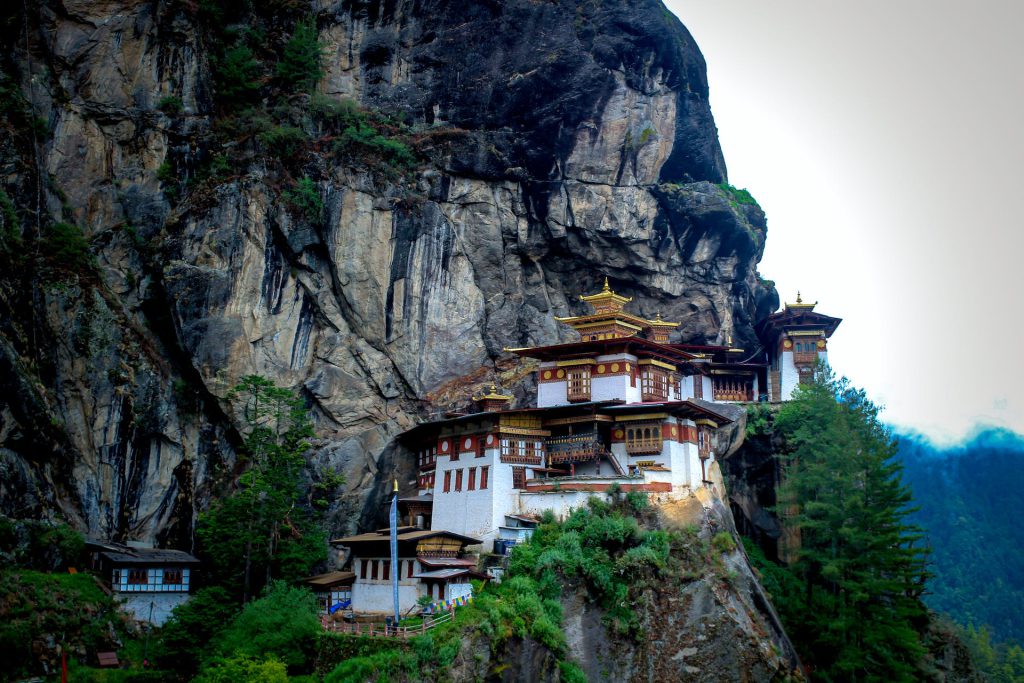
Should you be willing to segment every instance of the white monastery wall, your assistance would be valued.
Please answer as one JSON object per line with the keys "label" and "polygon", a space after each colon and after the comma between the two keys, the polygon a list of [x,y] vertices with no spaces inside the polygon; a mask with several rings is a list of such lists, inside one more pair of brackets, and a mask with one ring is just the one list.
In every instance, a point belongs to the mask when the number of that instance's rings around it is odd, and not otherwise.
{"label": "white monastery wall", "polygon": [[124,610],[132,614],[136,620],[147,621],[157,626],[161,626],[169,619],[174,608],[188,601],[191,596],[187,593],[137,593],[117,594],[116,599],[122,606]]}
{"label": "white monastery wall", "polygon": [[538,382],[537,407],[546,407],[560,405],[564,405],[568,403],[567,394],[567,382],[562,381],[558,382]]}
{"label": "white monastery wall", "polygon": [[799,384],[799,373],[794,362],[793,352],[789,351],[783,351],[780,360],[780,379],[781,387],[780,396],[781,400],[786,401],[791,399],[793,391]]}
{"label": "white monastery wall", "polygon": [[[361,612],[390,613],[393,609],[393,590],[391,581],[367,582],[358,580],[353,584],[352,595],[352,607],[354,611]],[[420,584],[417,580],[417,583],[399,582],[399,609],[403,613],[416,605],[420,592]]]}
{"label": "white monastery wall", "polygon": [[610,376],[593,376],[591,382],[591,400],[596,401],[618,399],[628,401],[632,401],[629,397],[630,383],[630,378],[625,375],[614,375]]}
{"label": "white monastery wall", "polygon": [[[497,460],[498,448],[484,450],[484,457],[477,457],[471,452],[459,453],[459,459],[455,461],[438,451],[433,497],[431,528],[482,538],[494,538],[497,525],[493,512],[495,501],[501,497],[495,487],[500,478]],[[489,466],[487,489],[480,489],[482,466]],[[470,468],[474,468],[474,490],[468,490]],[[450,472],[450,491],[444,492],[445,472]],[[458,470],[462,471],[461,491],[455,491]],[[461,448],[461,438],[448,436],[449,443],[454,442]],[[489,539],[485,544],[485,549],[491,545]],[[511,480],[511,471],[507,474]]]}

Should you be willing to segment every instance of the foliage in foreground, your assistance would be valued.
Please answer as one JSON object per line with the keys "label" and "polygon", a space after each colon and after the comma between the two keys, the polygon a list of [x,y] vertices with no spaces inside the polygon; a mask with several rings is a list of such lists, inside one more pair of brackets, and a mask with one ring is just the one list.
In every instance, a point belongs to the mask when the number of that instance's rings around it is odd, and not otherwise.
{"label": "foliage in foreground", "polygon": [[646,496],[630,492],[610,504],[591,497],[586,508],[575,510],[566,521],[557,524],[549,514],[527,543],[514,548],[504,582],[477,590],[474,603],[457,611],[455,621],[400,645],[345,659],[326,676],[327,683],[347,683],[396,680],[410,681],[442,679],[458,657],[468,655],[462,648],[468,642],[489,643],[492,652],[499,655],[510,638],[531,639],[547,647],[557,660],[562,679],[574,683],[586,681],[582,670],[569,660],[562,620],[561,596],[566,590],[581,589],[605,611],[607,625],[620,635],[642,638],[640,618],[631,606],[638,591],[671,577],[684,581],[699,578],[705,568],[722,569],[721,554],[735,549],[731,537],[710,542],[699,538],[696,529],[674,532],[650,529]]}
{"label": "foliage in foreground", "polygon": [[834,681],[877,680],[916,681],[924,654],[920,635],[928,619],[921,598],[926,578],[920,530],[906,521],[911,495],[901,481],[895,441],[878,419],[878,408],[845,380],[836,380],[827,368],[819,368],[813,383],[800,388],[792,401],[780,408],[773,427],[783,446],[778,456],[785,465],[778,509],[789,526],[800,530],[800,545],[791,567],[780,567],[751,552],[792,639],[817,680]]}
{"label": "foliage in foreground", "polygon": [[994,640],[988,628],[984,626],[978,628],[970,625],[965,628],[958,628],[957,633],[971,654],[972,662],[989,683],[1024,683],[1024,648],[1019,643],[999,642]]}
{"label": "foliage in foreground", "polygon": [[48,647],[45,640],[48,635],[59,636],[72,652],[82,651],[90,653],[111,648],[112,637],[121,621],[113,600],[101,591],[91,576],[86,574],[52,574],[23,569],[0,570],[0,651],[0,661],[5,672],[15,677],[35,672],[37,654]]}

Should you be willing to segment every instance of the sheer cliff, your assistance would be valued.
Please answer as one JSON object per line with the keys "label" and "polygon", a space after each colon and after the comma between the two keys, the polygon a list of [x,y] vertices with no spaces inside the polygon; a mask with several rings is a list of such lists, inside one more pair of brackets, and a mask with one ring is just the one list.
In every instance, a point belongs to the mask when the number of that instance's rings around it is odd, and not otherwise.
{"label": "sheer cliff", "polygon": [[[63,515],[92,535],[188,542],[195,514],[236,469],[236,423],[224,396],[239,377],[256,372],[303,393],[316,413],[318,440],[309,476],[327,466],[344,472],[348,483],[333,510],[338,529],[376,516],[385,474],[403,468],[392,437],[430,411],[464,404],[474,387],[495,378],[525,394],[525,378],[502,347],[553,342],[565,336],[553,316],[581,313],[577,296],[608,276],[616,290],[635,297],[638,313],[680,321],[683,341],[722,341],[727,333],[752,349],[752,324],[775,308],[778,296],[756,273],[766,231],[763,213],[731,195],[710,109],[703,58],[685,28],[657,2],[497,2],[264,0],[252,3],[51,0],[6,7],[4,20],[2,161],[5,266],[0,297],[0,506],[11,515]],[[398,170],[374,157],[331,152],[340,132],[311,113],[325,101],[357,103],[379,132],[401,136],[416,158]],[[324,56],[315,101],[275,71],[298,20],[311,14]],[[253,55],[248,90],[229,80],[239,44]],[[292,189],[307,181],[316,211],[297,211]]]}

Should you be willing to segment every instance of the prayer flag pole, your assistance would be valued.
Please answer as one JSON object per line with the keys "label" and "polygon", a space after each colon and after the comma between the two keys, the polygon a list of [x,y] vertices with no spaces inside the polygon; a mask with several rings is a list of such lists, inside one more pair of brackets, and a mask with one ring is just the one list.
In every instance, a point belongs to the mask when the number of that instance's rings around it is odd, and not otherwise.
{"label": "prayer flag pole", "polygon": [[390,511],[390,529],[391,569],[393,588],[394,618],[394,625],[397,630],[399,622],[399,576],[400,570],[397,557],[397,517],[398,483],[396,478],[394,481],[393,496]]}

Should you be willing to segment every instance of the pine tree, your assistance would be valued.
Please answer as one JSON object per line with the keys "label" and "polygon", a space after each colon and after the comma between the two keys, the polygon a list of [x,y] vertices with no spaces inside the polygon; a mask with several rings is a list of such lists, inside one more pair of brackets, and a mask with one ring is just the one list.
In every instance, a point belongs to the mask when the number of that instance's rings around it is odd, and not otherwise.
{"label": "pine tree", "polygon": [[277,66],[277,75],[286,83],[299,90],[311,92],[324,74],[322,63],[324,46],[319,39],[314,19],[309,16],[297,23],[294,32],[285,47],[282,59]]}
{"label": "pine tree", "polygon": [[266,378],[254,375],[245,377],[228,395],[242,413],[248,433],[243,447],[248,469],[240,476],[238,492],[216,503],[200,517],[197,533],[200,553],[205,562],[208,581],[240,596],[244,603],[274,578],[294,580],[308,573],[315,564],[325,559],[326,546],[324,532],[316,522],[313,512],[300,496],[300,484],[312,428],[301,400],[288,390],[276,387]]}
{"label": "pine tree", "polygon": [[218,94],[220,101],[230,108],[253,102],[259,93],[262,67],[251,49],[244,42],[240,41],[233,46],[226,49],[222,57],[216,60],[215,67]]}
{"label": "pine tree", "polygon": [[920,598],[925,578],[923,550],[918,547],[921,531],[906,522],[912,495],[900,480],[901,465],[895,461],[896,443],[878,418],[878,409],[864,394],[822,366],[812,384],[802,387],[776,418],[776,427],[785,439],[784,478],[779,494],[780,507],[792,513],[788,521],[800,529],[800,546],[793,569],[802,580],[805,588],[803,622],[796,625],[818,677],[831,681],[914,681],[924,651],[918,631],[926,614]]}

